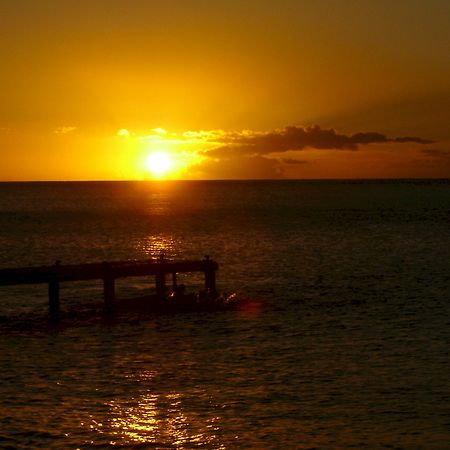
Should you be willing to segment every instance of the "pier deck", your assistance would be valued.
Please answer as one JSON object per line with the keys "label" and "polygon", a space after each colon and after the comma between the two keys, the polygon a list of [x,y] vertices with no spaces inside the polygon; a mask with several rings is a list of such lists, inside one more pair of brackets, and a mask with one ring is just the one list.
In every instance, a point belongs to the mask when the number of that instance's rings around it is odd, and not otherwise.
{"label": "pier deck", "polygon": [[173,287],[177,288],[177,273],[193,273],[197,272],[204,273],[205,279],[205,289],[216,292],[215,274],[218,269],[218,263],[206,257],[202,260],[194,260],[172,261],[166,260],[162,254],[157,260],[142,260],[118,261],[70,265],[64,265],[57,261],[54,265],[48,266],[0,269],[0,286],[36,284],[48,284],[49,306],[50,317],[56,321],[59,316],[59,286],[61,282],[92,280],[103,280],[104,286],[105,311],[112,311],[115,295],[115,280],[119,278],[143,276],[155,276],[156,297],[160,299],[166,295],[166,276],[171,274]]}

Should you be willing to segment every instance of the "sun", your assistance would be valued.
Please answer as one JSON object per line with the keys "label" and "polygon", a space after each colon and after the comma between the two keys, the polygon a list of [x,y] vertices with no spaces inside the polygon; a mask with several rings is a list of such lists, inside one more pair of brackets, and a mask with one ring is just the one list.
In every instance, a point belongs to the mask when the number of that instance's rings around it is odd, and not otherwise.
{"label": "sun", "polygon": [[154,177],[162,177],[166,175],[170,170],[173,164],[169,154],[161,151],[157,151],[152,153],[147,156],[145,164],[147,169],[149,170]]}

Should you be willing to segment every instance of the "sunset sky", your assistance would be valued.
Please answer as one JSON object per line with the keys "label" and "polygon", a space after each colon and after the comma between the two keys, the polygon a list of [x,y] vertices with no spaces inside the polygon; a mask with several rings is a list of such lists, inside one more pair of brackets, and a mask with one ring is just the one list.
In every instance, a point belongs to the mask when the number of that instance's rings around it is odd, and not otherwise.
{"label": "sunset sky", "polygon": [[154,0],[0,0],[0,153],[0,180],[61,180],[281,178],[381,178],[450,177],[450,2],[446,0],[223,0]]}

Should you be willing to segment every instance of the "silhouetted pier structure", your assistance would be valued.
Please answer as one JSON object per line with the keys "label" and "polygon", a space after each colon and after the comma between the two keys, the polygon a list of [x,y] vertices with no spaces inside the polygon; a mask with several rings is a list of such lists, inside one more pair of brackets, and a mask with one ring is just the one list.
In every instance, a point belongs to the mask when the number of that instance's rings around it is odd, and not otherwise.
{"label": "silhouetted pier structure", "polygon": [[156,300],[164,300],[167,290],[166,277],[172,275],[173,290],[177,289],[177,274],[203,272],[205,281],[205,289],[210,292],[216,292],[216,272],[218,268],[218,264],[207,256],[202,260],[168,261],[161,255],[158,260],[134,261],[119,261],[70,265],[64,265],[57,261],[53,266],[28,267],[22,268],[0,269],[0,286],[34,284],[48,284],[49,313],[52,320],[58,320],[59,316],[60,296],[59,291],[61,282],[96,280],[103,280],[104,292],[105,311],[112,311],[115,299],[115,280],[119,278],[145,276],[153,276],[155,280]]}

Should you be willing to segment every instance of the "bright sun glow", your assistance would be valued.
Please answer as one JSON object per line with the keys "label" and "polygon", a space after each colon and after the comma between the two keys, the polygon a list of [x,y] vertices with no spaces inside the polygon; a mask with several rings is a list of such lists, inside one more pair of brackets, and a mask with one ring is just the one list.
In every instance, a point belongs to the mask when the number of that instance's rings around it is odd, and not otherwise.
{"label": "bright sun glow", "polygon": [[168,173],[172,166],[172,161],[170,157],[167,153],[163,152],[155,152],[148,155],[146,159],[146,165],[147,169],[151,172],[153,176],[158,177],[163,177]]}

